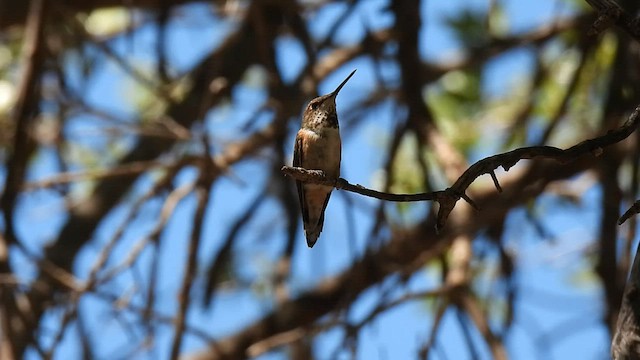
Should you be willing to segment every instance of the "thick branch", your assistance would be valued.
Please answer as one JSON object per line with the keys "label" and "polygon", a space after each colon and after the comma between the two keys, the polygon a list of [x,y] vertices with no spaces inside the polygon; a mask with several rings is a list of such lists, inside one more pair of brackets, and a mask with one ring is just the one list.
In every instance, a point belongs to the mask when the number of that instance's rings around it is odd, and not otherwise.
{"label": "thick branch", "polygon": [[[12,276],[9,260],[9,245],[16,241],[13,216],[20,188],[25,178],[28,161],[35,148],[29,132],[33,121],[39,110],[40,96],[38,92],[41,74],[45,56],[43,38],[46,14],[45,5],[45,0],[33,0],[29,9],[29,15],[26,25],[25,38],[23,48],[23,69],[18,90],[18,95],[14,109],[13,117],[16,127],[13,137],[13,146],[5,168],[6,176],[4,187],[0,201],[0,206],[3,212],[5,232],[4,236],[0,236],[0,273],[4,276]],[[29,330],[24,309],[19,307],[19,302],[24,301],[23,295],[12,286],[2,285],[0,289],[0,297],[2,301],[0,312],[2,327],[2,344],[0,344],[0,353],[7,357],[11,353],[10,358],[20,358],[23,345],[32,340],[32,334]]]}
{"label": "thick branch", "polygon": [[13,214],[16,200],[24,179],[29,158],[33,152],[34,145],[29,133],[32,122],[39,110],[40,97],[38,93],[40,75],[44,61],[43,34],[45,15],[45,0],[32,0],[32,6],[26,26],[25,40],[23,47],[23,58],[24,66],[18,90],[18,95],[13,114],[16,127],[13,137],[13,147],[6,166],[7,174],[5,185],[0,203],[3,212],[6,230],[5,235],[9,242],[14,242]]}
{"label": "thick branch", "polygon": [[592,34],[597,34],[603,31],[610,26],[614,24],[628,34],[632,38],[639,42],[640,42],[640,21],[629,14],[613,0],[586,0],[598,13],[598,17],[594,23],[590,32]]}
{"label": "thick branch", "polygon": [[640,268],[639,249],[637,249],[632,268],[626,284],[614,334],[611,346],[611,354],[613,359],[637,359],[640,355]]}
{"label": "thick branch", "polygon": [[[12,0],[0,0],[0,28],[5,28],[9,26],[20,25],[24,23],[28,13],[29,5],[32,0],[24,0],[20,1]],[[64,0],[65,5],[80,12],[87,12],[101,8],[122,6],[127,3],[120,0]],[[205,2],[202,0],[137,0],[130,2],[134,7],[139,8],[154,10],[162,8],[190,3]]]}

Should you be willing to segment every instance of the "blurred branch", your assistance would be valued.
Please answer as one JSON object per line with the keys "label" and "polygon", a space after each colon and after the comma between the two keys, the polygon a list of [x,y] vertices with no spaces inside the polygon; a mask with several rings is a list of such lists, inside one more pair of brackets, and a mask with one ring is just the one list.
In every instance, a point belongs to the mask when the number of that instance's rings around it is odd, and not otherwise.
{"label": "blurred branch", "polygon": [[247,355],[252,358],[257,357],[274,349],[274,348],[293,343],[308,336],[310,331],[302,328],[296,328],[289,331],[278,334],[251,345],[251,346],[247,348]]}
{"label": "blurred branch", "polygon": [[449,305],[448,301],[436,305],[437,307],[434,312],[433,318],[434,317],[428,339],[420,348],[418,351],[418,359],[425,360],[429,359],[429,353],[434,346],[437,334],[439,329],[442,322],[443,317]]}
{"label": "blurred branch", "polygon": [[599,201],[601,214],[599,221],[600,222],[597,232],[597,260],[594,267],[595,272],[601,280],[604,293],[604,298],[607,303],[604,319],[605,324],[613,331],[616,316],[621,303],[626,273],[619,272],[616,259],[619,255],[620,246],[617,221],[618,221],[621,205],[622,196],[619,186],[620,177],[621,159],[617,159],[605,154],[597,166],[599,182],[602,193]]}
{"label": "blurred branch", "polygon": [[432,290],[428,290],[417,292],[409,292],[402,295],[397,298],[385,303],[380,303],[357,323],[354,327],[358,329],[363,327],[367,324],[372,322],[377,316],[386,311],[410,301],[423,300],[430,298],[434,298],[446,296],[456,290],[456,286],[452,286],[447,284],[441,286]]}
{"label": "blurred branch", "polygon": [[[8,0],[0,0],[0,28],[5,28],[10,26],[23,24],[29,11],[29,4],[35,0],[26,0],[22,1]],[[65,0],[64,4],[78,12],[89,12],[100,8],[115,7],[119,7],[128,4],[122,0]],[[136,0],[130,3],[136,8],[151,10],[156,10],[161,8],[184,4],[201,2],[201,0]]]}
{"label": "blurred branch", "polygon": [[6,240],[11,243],[16,241],[14,233],[13,214],[16,199],[24,180],[28,161],[34,150],[34,144],[30,134],[31,125],[39,110],[40,97],[38,93],[39,79],[45,56],[43,37],[45,10],[44,0],[33,0],[26,26],[25,38],[22,51],[24,65],[20,80],[16,102],[13,112],[13,116],[16,127],[13,136],[14,141],[10,156],[6,165],[7,172],[5,185],[0,202],[4,217],[5,231]]}
{"label": "blurred branch", "polygon": [[630,274],[626,284],[618,317],[615,327],[611,347],[611,355],[614,360],[636,359],[640,358],[640,264],[640,248],[637,248],[634,260]]}
{"label": "blurred branch", "polygon": [[198,160],[195,156],[183,159],[176,163],[168,163],[158,160],[133,162],[120,165],[111,168],[79,171],[71,171],[57,174],[51,177],[26,183],[23,187],[23,191],[32,191],[80,181],[97,181],[110,178],[137,175],[150,170],[178,167],[182,164],[186,164],[192,161],[194,162]]}
{"label": "blurred branch", "polygon": [[492,331],[489,325],[489,321],[486,315],[480,307],[477,301],[470,292],[467,291],[459,297],[460,301],[459,305],[468,315],[482,335],[490,349],[494,359],[499,360],[505,360],[508,358],[504,346],[501,341]]}
{"label": "blurred branch", "polygon": [[552,23],[542,25],[528,32],[501,37],[491,37],[488,41],[487,45],[474,49],[467,55],[460,59],[448,59],[442,63],[428,63],[423,66],[421,75],[425,81],[435,80],[447,72],[471,67],[482,64],[492,57],[504,54],[508,50],[524,46],[534,45],[535,46],[543,44],[553,39],[558,35],[573,29],[579,28],[588,20],[593,17],[588,14],[577,15],[577,16],[558,19]]}
{"label": "blurred branch", "polygon": [[[31,191],[81,181],[91,181],[106,180],[139,175],[150,170],[167,170],[173,173],[178,169],[188,165],[199,166],[207,166],[207,158],[200,156],[187,155],[175,161],[157,160],[126,162],[107,169],[101,169],[78,171],[71,171],[57,174],[47,178],[30,182],[23,185],[23,191]],[[244,139],[227,145],[223,153],[210,158],[211,162],[215,167],[211,174],[216,175],[222,173],[235,163],[264,146],[275,137],[278,131],[279,124],[274,122]]]}
{"label": "blurred branch", "polygon": [[[149,233],[134,244],[126,256],[119,262],[111,268],[105,269],[103,274],[90,279],[94,282],[87,285],[94,285],[94,283],[103,283],[109,281],[121,272],[131,269],[138,258],[142,253],[146,246],[157,241],[160,236],[162,231],[166,226],[179,203],[196,188],[196,184],[191,182],[182,185],[170,193],[166,198],[162,206],[159,218]],[[103,258],[93,266],[97,273],[98,266],[103,264],[107,259]]]}
{"label": "blurred branch", "polygon": [[205,281],[203,292],[203,304],[210,307],[216,291],[216,287],[219,283],[232,260],[232,249],[236,239],[238,238],[238,234],[255,215],[255,210],[266,198],[265,194],[261,194],[252,201],[243,214],[236,219],[230,226],[227,234],[224,239],[220,248],[213,258],[206,270]]}
{"label": "blurred branch", "polygon": [[563,117],[567,112],[568,107],[571,100],[574,96],[578,88],[582,72],[583,72],[589,58],[590,50],[595,47],[593,42],[588,42],[583,39],[583,43],[580,47],[581,52],[579,61],[569,80],[565,85],[566,89],[563,95],[559,105],[549,117],[548,124],[544,130],[543,134],[538,144],[543,144],[547,142],[553,133],[553,132],[559,125]]}
{"label": "blurred branch", "polygon": [[[4,234],[0,235],[0,276],[12,276],[12,272],[9,262],[9,246],[17,241],[14,229],[14,213],[19,192],[25,178],[28,161],[34,150],[35,146],[30,134],[31,125],[39,110],[40,96],[38,92],[40,81],[40,76],[45,58],[43,37],[46,15],[45,0],[32,0],[29,5],[22,51],[23,65],[17,92],[17,97],[12,116],[15,127],[13,135],[13,145],[4,169],[6,173],[3,191],[0,200],[0,205],[3,215]],[[23,347],[28,343],[33,341],[33,332],[29,332],[29,310],[19,304],[25,300],[21,291],[3,284],[0,288],[0,297],[1,301],[0,316],[2,337],[0,347],[0,355],[16,359],[21,358]]]}
{"label": "blurred branch", "polygon": [[[127,301],[122,301],[123,293],[113,293],[102,291],[94,291],[91,294],[99,299],[110,303],[131,314],[135,314],[141,317],[147,317],[153,322],[172,327],[175,327],[175,316],[166,315],[155,309],[149,312],[144,305],[140,305],[135,302]],[[192,335],[199,340],[211,344],[214,349],[215,347],[215,340],[212,335],[207,332],[204,328],[201,328],[192,324],[186,324],[184,332]],[[89,317],[94,317],[96,314],[90,314]]]}
{"label": "blurred branch", "polygon": [[196,210],[193,221],[193,227],[187,253],[187,258],[182,281],[178,295],[179,308],[177,313],[170,355],[170,359],[174,360],[178,358],[182,343],[185,336],[184,332],[186,327],[187,315],[190,303],[192,286],[196,276],[198,259],[197,260],[198,252],[202,238],[204,220],[206,213],[206,208],[210,198],[210,190],[213,179],[209,178],[205,175],[207,169],[203,168],[195,191],[197,199],[197,203]]}
{"label": "blurred branch", "polygon": [[[353,325],[348,325],[351,332],[356,333],[365,326],[372,323],[380,314],[411,301],[418,301],[445,296],[451,292],[453,288],[444,284],[443,286],[430,290],[406,293],[390,301],[380,303],[358,322]],[[251,357],[256,357],[273,350],[274,348],[286,345],[294,342],[309,335],[309,330],[299,327],[288,331],[280,333],[251,345],[247,350],[247,354]]]}
{"label": "blurred branch", "polygon": [[[632,217],[623,241],[623,248],[618,267],[618,272],[624,274],[621,278],[625,278],[629,271],[632,265],[633,245],[635,242],[637,231],[637,217]],[[630,187],[625,198],[632,198],[638,194],[638,190],[640,186],[640,133],[637,132],[633,135],[635,136],[634,147],[630,154],[631,160],[631,179]],[[629,209],[623,216],[628,215],[624,218],[620,217],[618,221],[619,226],[626,221],[632,215]],[[640,206],[637,202],[631,207],[636,207],[636,210]]]}
{"label": "blurred branch", "polygon": [[356,261],[345,271],[320,283],[314,288],[293,299],[288,300],[239,332],[215,343],[216,351],[206,350],[190,355],[186,355],[185,359],[197,360],[214,359],[233,359],[244,358],[248,347],[259,341],[301,326],[307,326],[328,313],[340,311],[346,299],[353,299],[367,289],[391,275],[400,272],[424,269],[422,265],[442,254],[456,235],[467,234],[472,237],[481,229],[485,229],[496,221],[503,221],[505,212],[537,195],[552,181],[567,178],[594,166],[593,161],[579,159],[569,164],[559,164],[551,162],[538,162],[527,171],[522,174],[505,179],[502,185],[504,193],[500,196],[493,191],[477,191],[478,204],[492,204],[486,211],[478,212],[474,216],[456,217],[456,227],[448,228],[438,235],[428,229],[435,225],[436,219],[431,218],[423,224],[407,230],[396,230],[390,239],[386,241],[377,249],[365,253],[362,258]]}

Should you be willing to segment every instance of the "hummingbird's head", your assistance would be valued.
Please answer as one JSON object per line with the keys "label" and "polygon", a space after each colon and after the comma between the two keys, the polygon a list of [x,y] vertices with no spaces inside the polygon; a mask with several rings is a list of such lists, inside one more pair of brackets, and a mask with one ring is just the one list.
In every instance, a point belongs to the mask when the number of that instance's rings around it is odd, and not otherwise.
{"label": "hummingbird's head", "polygon": [[353,75],[356,70],[354,70],[334,91],[328,94],[317,97],[310,101],[305,110],[303,117],[303,125],[311,128],[326,127],[339,128],[336,109],[336,98],[339,92],[342,88]]}

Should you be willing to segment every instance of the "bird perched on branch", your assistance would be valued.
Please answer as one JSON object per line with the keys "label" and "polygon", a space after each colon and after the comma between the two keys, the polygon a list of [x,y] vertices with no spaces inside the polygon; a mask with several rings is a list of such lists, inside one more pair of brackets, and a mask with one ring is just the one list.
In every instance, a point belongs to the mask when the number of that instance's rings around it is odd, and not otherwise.
{"label": "bird perched on branch", "polygon": [[[293,166],[300,167],[310,170],[323,170],[327,178],[338,179],[340,175],[341,149],[341,142],[338,119],[336,108],[336,98],[339,92],[356,71],[355,69],[333,92],[316,98],[310,101],[303,113],[301,128],[297,133],[294,150]],[[302,213],[305,234],[308,246],[313,248],[323,228],[325,210],[329,200],[333,187],[324,185],[310,184],[296,181]]]}

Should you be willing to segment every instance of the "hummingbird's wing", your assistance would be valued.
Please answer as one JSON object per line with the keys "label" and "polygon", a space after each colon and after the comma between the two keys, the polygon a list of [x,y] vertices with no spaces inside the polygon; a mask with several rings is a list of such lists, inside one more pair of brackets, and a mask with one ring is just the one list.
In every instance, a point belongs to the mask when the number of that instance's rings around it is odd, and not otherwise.
{"label": "hummingbird's wing", "polygon": [[[303,221],[303,225],[308,246],[313,247],[317,240],[323,228],[324,214],[326,208],[331,194],[331,189],[323,191],[321,189],[319,194],[317,190],[312,194],[308,194],[309,188],[305,189],[305,184],[300,181],[296,181]],[[299,133],[296,137],[294,151],[293,166],[297,167],[306,168],[305,163],[304,155],[310,144],[304,141],[309,141],[307,137]],[[307,166],[309,165],[307,160]]]}
{"label": "hummingbird's wing", "polygon": [[329,192],[325,197],[323,206],[321,212],[319,213],[319,217],[317,223],[313,224],[309,224],[308,222],[305,222],[305,235],[308,247],[311,248],[315,245],[323,229],[323,227],[325,212],[331,193]]}
{"label": "hummingbird's wing", "polygon": [[[294,148],[293,167],[303,167],[303,146],[302,142],[304,141],[302,136],[296,136]],[[304,192],[303,183],[300,181],[296,181],[296,185],[304,224],[308,223],[308,211],[306,208],[305,196]]]}

